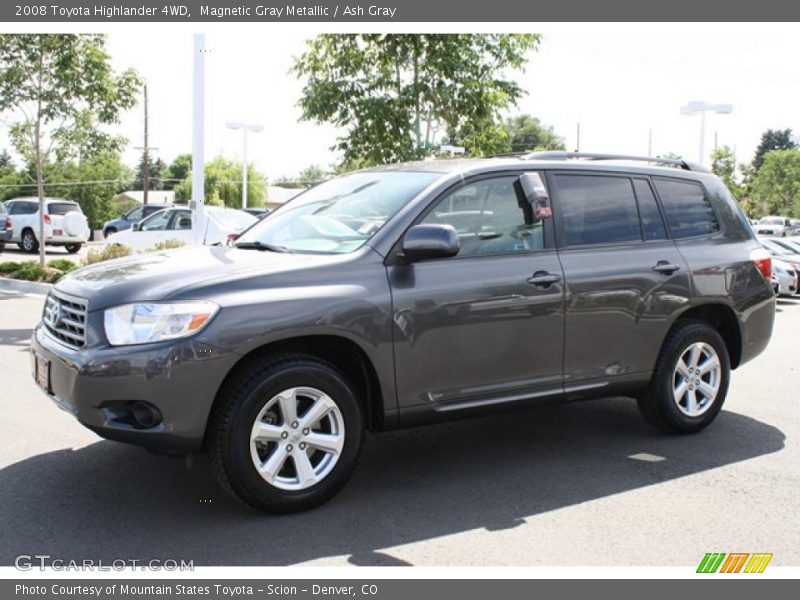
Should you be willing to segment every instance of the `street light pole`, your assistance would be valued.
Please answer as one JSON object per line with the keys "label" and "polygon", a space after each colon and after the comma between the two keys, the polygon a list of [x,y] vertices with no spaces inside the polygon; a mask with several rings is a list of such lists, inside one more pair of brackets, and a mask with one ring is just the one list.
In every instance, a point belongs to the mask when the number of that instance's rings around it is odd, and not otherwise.
{"label": "street light pole", "polygon": [[717,114],[730,114],[734,107],[730,104],[712,104],[705,101],[690,101],[680,109],[681,114],[687,115],[700,114],[700,132],[699,155],[698,160],[699,164],[705,164],[705,153],[706,113],[711,111]]}
{"label": "street light pole", "polygon": [[248,133],[251,132],[257,133],[263,131],[263,125],[257,124],[249,124],[241,122],[227,122],[226,127],[233,130],[243,130],[242,175],[242,208],[248,208],[248,160],[247,155]]}

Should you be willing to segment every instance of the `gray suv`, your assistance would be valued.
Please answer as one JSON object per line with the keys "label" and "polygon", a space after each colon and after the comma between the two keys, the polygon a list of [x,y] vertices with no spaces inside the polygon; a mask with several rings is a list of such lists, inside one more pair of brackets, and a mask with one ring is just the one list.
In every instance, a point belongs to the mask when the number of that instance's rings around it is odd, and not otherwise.
{"label": "gray suv", "polygon": [[366,430],[378,431],[539,404],[612,396],[634,396],[646,421],[665,432],[685,434],[700,431],[718,415],[726,396],[730,373],[766,348],[774,325],[775,299],[770,287],[771,256],[757,242],[740,207],[717,177],[681,161],[541,152],[523,157],[410,163],[353,172],[310,189],[244,232],[232,247],[209,246],[131,257],[78,269],[53,287],[31,342],[34,380],[57,404],[101,436],[168,452],[208,452],[224,487],[255,508],[285,513],[318,505],[342,488],[355,468]]}

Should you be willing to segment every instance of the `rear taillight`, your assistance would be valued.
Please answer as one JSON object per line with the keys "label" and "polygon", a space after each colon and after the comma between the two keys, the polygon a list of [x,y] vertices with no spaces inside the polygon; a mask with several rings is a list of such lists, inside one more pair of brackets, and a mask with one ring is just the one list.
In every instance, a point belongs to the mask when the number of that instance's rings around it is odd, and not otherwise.
{"label": "rear taillight", "polygon": [[229,244],[233,242],[238,239],[239,235],[238,233],[229,233],[227,236],[227,240]]}
{"label": "rear taillight", "polygon": [[772,258],[769,252],[763,248],[756,248],[751,253],[750,258],[751,260],[762,275],[767,281],[771,280],[772,272]]}
{"label": "rear taillight", "polygon": [[8,229],[12,229],[13,226],[10,218],[6,218],[5,221],[5,228]]}
{"label": "rear taillight", "polygon": [[47,224],[51,224],[51,218],[49,214],[45,214],[43,217],[44,223]]}

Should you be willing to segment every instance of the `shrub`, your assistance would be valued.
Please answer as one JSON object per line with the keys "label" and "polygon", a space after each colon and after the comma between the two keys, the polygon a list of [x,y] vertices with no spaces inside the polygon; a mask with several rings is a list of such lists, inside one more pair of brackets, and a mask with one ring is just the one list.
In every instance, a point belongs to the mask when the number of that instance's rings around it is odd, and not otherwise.
{"label": "shrub", "polygon": [[16,279],[28,281],[41,281],[45,275],[45,270],[37,263],[33,261],[30,261],[19,264],[19,268],[9,274],[12,279]]}
{"label": "shrub", "polygon": [[185,246],[185,242],[175,239],[161,241],[151,248],[146,249],[145,252],[155,252],[167,250],[180,248]]}
{"label": "shrub", "polygon": [[72,261],[67,259],[55,259],[48,262],[47,267],[60,271],[67,273],[77,268],[78,265]]}
{"label": "shrub", "polygon": [[13,262],[11,261],[8,261],[0,263],[0,274],[7,274],[15,271],[19,269],[22,263]]}
{"label": "shrub", "polygon": [[90,249],[81,264],[84,266],[118,258],[129,256],[133,253],[132,249],[126,246],[119,244],[109,244],[100,249]]}

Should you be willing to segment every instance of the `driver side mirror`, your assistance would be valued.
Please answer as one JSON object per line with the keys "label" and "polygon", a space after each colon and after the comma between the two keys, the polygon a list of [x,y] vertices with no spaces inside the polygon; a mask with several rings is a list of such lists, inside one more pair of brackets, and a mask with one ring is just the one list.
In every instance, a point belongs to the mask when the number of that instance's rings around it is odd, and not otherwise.
{"label": "driver side mirror", "polygon": [[137,222],[132,225],[132,230],[135,231],[140,231],[141,229],[141,224]]}
{"label": "driver side mirror", "polygon": [[552,209],[550,203],[549,195],[540,174],[536,172],[527,172],[520,176],[517,182],[526,200],[533,210],[533,216],[535,219],[552,218]]}
{"label": "driver side mirror", "polygon": [[447,258],[457,255],[460,249],[460,242],[457,232],[451,225],[441,224],[418,224],[409,229],[403,239],[401,256],[408,263],[441,258]]}

